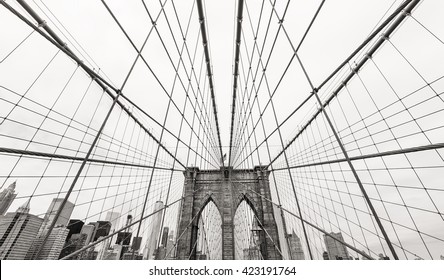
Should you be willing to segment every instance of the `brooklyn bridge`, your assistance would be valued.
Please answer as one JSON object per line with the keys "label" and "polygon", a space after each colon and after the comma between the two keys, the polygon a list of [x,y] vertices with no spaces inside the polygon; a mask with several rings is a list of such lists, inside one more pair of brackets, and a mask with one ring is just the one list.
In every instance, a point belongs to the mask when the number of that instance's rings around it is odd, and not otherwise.
{"label": "brooklyn bridge", "polygon": [[435,0],[351,1],[238,0],[234,1],[164,0],[118,1],[0,0],[0,259],[139,260],[383,260],[444,259],[444,249],[444,2]]}

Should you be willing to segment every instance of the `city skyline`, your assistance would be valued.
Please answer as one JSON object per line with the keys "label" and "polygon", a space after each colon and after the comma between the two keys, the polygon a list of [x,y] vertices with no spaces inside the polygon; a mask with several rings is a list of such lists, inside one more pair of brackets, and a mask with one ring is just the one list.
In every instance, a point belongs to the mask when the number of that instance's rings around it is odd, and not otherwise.
{"label": "city skyline", "polygon": [[[14,212],[9,212],[0,216],[1,255],[0,259],[37,259],[36,252],[42,242],[40,240],[51,222],[55,217],[56,207],[60,206],[61,202],[59,198],[54,198],[43,218],[30,214],[31,206],[31,199],[28,200]],[[60,215],[46,245],[42,248],[42,252],[38,259],[51,259],[55,260],[66,256],[85,246],[114,232],[109,220],[120,220],[119,213],[110,211],[106,215],[105,221],[89,222],[70,218],[74,205],[68,201]],[[174,259],[174,251],[172,247],[174,243],[174,231],[170,232],[168,227],[164,227],[160,232],[160,227],[163,205],[163,201],[157,201],[154,209],[155,213],[152,230],[148,237],[143,254],[137,256],[133,259]],[[73,259],[127,259],[132,259],[132,252],[126,254],[122,249],[121,244],[129,247],[134,246],[134,242],[131,238],[131,232],[126,230],[127,235],[117,238],[116,242],[117,248],[110,243],[115,238],[111,238],[106,242],[100,243],[98,251],[91,251],[80,254]],[[34,232],[29,232],[26,241],[22,241],[23,236],[12,237],[21,241],[8,241],[11,237],[4,237],[6,229],[10,223],[7,218],[18,214],[33,217],[34,221],[32,227]],[[324,236],[325,248],[324,259],[346,260],[353,259],[349,254],[345,245],[341,243],[344,239],[341,232],[332,232]],[[287,237],[289,241],[289,249],[292,260],[304,260],[305,256],[300,239],[293,229]],[[249,246],[243,249],[243,259],[261,259],[261,254],[256,244],[257,237],[252,229]],[[198,259],[207,259],[207,255],[198,250]],[[24,244],[17,249],[13,248],[15,246],[7,247],[9,243]],[[389,260],[381,253],[377,256],[379,260]],[[150,258],[147,249],[150,243],[152,247]],[[252,228],[260,227],[255,219]],[[131,222],[132,218],[130,214],[127,218],[127,225]],[[154,236],[161,236],[158,247],[157,240]],[[81,224],[80,230],[76,229],[75,224]],[[364,255],[361,259],[368,259]],[[91,252],[96,252],[92,257]],[[14,181],[13,185],[14,189],[16,185]],[[10,191],[10,186],[6,190]],[[140,246],[134,250],[139,250]],[[64,249],[67,253],[63,254]],[[106,251],[112,249],[107,253]]]}
{"label": "city skyline", "polygon": [[20,258],[27,247],[25,259],[157,259],[162,258],[215,260],[220,259],[380,259],[401,260],[440,259],[444,251],[444,185],[441,179],[444,167],[444,68],[437,61],[444,61],[444,23],[439,11],[444,9],[443,1],[398,0],[388,1],[317,0],[296,4],[290,1],[154,1],[21,1],[0,1],[0,101],[0,237],[4,258]]}
{"label": "city skyline", "polygon": [[[61,204],[61,199],[54,198],[43,218],[30,214],[30,209],[31,199],[28,200],[14,212],[8,212],[6,216],[1,215],[0,221],[1,253],[0,259],[51,259],[55,260],[68,255],[95,241],[107,236],[115,230],[111,231],[112,226],[111,222],[119,219],[118,212],[108,212],[106,219],[111,221],[100,221],[93,222],[71,219],[71,212],[75,205],[68,201],[65,205],[63,210],[57,220],[56,225],[53,229],[41,251],[39,257],[37,254],[39,250],[49,226],[54,219],[57,211]],[[17,225],[21,221],[9,221],[13,215],[27,215],[34,219],[31,233],[25,227],[26,237],[21,237],[20,231],[18,237],[9,237],[6,232],[9,227],[10,223],[14,222],[14,227],[21,227]],[[105,252],[109,248],[114,247],[109,242],[115,238],[110,238],[108,242],[101,243],[101,248],[98,255],[99,259],[110,259]],[[124,237],[123,241],[116,240],[116,244],[123,242],[129,246],[130,241],[134,250],[134,238],[131,242],[131,235]],[[167,241],[172,242],[173,232],[169,235],[167,230],[161,244],[166,247]],[[154,238],[151,245],[156,247],[152,249],[152,254],[157,250],[157,239]],[[76,259],[91,259],[90,255],[80,254]],[[17,239],[24,244],[18,249],[14,248]],[[157,226],[160,226],[161,211],[155,221]],[[158,210],[163,207],[159,200]],[[148,237],[148,244],[152,240]],[[7,247],[10,242],[13,246]],[[80,228],[75,224],[81,224]],[[131,222],[130,217],[127,222]],[[153,228],[153,233],[157,232]],[[139,246],[140,248],[140,241],[138,241]]]}

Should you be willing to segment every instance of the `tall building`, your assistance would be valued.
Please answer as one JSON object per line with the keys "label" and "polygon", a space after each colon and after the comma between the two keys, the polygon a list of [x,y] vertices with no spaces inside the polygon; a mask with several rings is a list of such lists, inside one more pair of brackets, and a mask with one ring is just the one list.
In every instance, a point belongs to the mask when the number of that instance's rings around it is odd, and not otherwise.
{"label": "tall building", "polygon": [[[96,244],[95,248],[98,253],[97,255],[97,259],[100,260],[106,259],[109,251],[110,251],[110,240],[109,238],[107,239],[102,241],[97,244]],[[104,237],[100,236],[98,240],[102,240]]]}
{"label": "tall building", "polygon": [[286,237],[288,237],[285,220],[283,217],[283,210],[279,207],[277,205],[273,204],[273,209],[276,225],[278,230],[279,242],[283,259],[290,259],[289,250],[290,250],[288,242]]}
{"label": "tall building", "polygon": [[17,193],[15,193],[16,182],[14,182],[1,192],[0,193],[0,215],[4,215],[5,214],[17,195]]}
{"label": "tall building", "polygon": [[98,221],[94,223],[89,223],[91,224],[95,224],[96,226],[96,228],[94,236],[93,241],[97,241],[100,237],[103,237],[109,235],[111,227],[111,223],[108,221]]}
{"label": "tall building", "polygon": [[119,229],[120,213],[118,212],[113,212],[109,211],[108,213],[107,211],[106,217],[104,221],[107,221],[111,223],[110,233],[112,233],[117,229]]}
{"label": "tall building", "polygon": [[[81,233],[73,233],[70,238],[66,241],[64,246],[59,257],[60,258],[62,258],[80,249],[86,245],[86,241],[88,237],[87,234]],[[81,257],[82,253],[79,254],[73,257],[68,258],[70,259],[82,259]]]}
{"label": "tall building", "polygon": [[95,233],[96,229],[96,225],[94,224],[83,225],[81,232],[79,233],[86,234],[86,236],[85,245],[88,245],[93,240]]}
{"label": "tall building", "polygon": [[[63,198],[54,198],[51,203],[44,217],[44,222],[41,229],[42,232],[47,230],[48,229],[55,218],[56,214],[58,211],[63,201]],[[55,225],[61,225],[66,227],[67,226],[74,208],[74,204],[68,201],[67,201],[64,206],[61,212],[61,213],[57,219]]]}
{"label": "tall building", "polygon": [[38,233],[39,229],[43,222],[43,219],[29,213],[30,207],[30,199],[23,206],[19,207],[17,211],[12,213],[8,213],[4,216],[0,216],[0,260],[21,260],[25,259],[26,255]]}
{"label": "tall building", "polygon": [[133,237],[132,245],[131,248],[133,251],[137,251],[139,250],[141,245],[142,237]]}
{"label": "tall building", "polygon": [[65,204],[61,212],[54,225],[54,227],[44,243],[46,237],[60,207],[61,207],[63,200],[62,198],[54,198],[51,203],[43,219],[43,223],[36,238],[26,256],[26,259],[58,259],[68,235],[70,231],[67,227],[74,208],[74,204],[68,201]]}
{"label": "tall building", "polygon": [[171,241],[175,242],[174,241],[174,232],[175,234],[174,230],[170,230],[172,231],[169,231],[168,238],[168,242]]}
{"label": "tall building", "polygon": [[[119,226],[120,218],[120,214],[119,212],[115,212],[109,211],[108,213],[107,211],[106,217],[104,221],[108,221],[111,223],[111,227],[110,231],[111,235],[113,233],[120,228]],[[110,240],[110,244],[114,244],[117,236],[115,234]]]}
{"label": "tall building", "polygon": [[[325,245],[327,249],[328,256],[330,260],[345,260],[349,259],[349,255],[346,247],[342,244],[331,237],[327,235],[324,235],[324,239]],[[344,241],[343,237],[341,232],[335,233],[334,234],[333,232],[329,234],[335,237],[335,238],[339,240]]]}
{"label": "tall building", "polygon": [[38,255],[38,250],[39,250],[44,240],[45,236],[43,235],[37,238],[37,239],[33,244],[33,250],[28,251],[26,259],[51,260],[58,260],[61,253],[65,243],[69,230],[65,226],[59,225],[54,227],[49,236],[46,242]]}
{"label": "tall building", "polygon": [[126,227],[129,227],[124,230],[127,232],[132,232],[132,227],[130,225],[132,224],[133,216],[130,214],[128,214],[127,217]]}
{"label": "tall building", "polygon": [[242,248],[241,256],[238,257],[241,258],[245,260],[260,260],[262,257],[261,250],[260,252],[259,236],[261,229],[256,218],[252,222],[251,228],[248,239],[247,238],[248,245]]}
{"label": "tall building", "polygon": [[288,235],[288,240],[290,248],[291,255],[291,259],[294,260],[305,260],[305,256],[304,253],[300,239],[293,230],[292,232],[293,233]]}
{"label": "tall building", "polygon": [[160,231],[162,216],[163,210],[161,210],[164,206],[162,201],[157,201],[155,204],[154,208],[154,212],[156,212],[153,216],[151,227],[148,231],[148,239],[145,246],[144,253],[144,259],[153,259],[154,257],[155,250],[157,249],[157,244]]}
{"label": "tall building", "polygon": [[129,246],[130,242],[131,242],[131,238],[132,234],[131,232],[119,232],[117,236],[116,244],[124,246]]}
{"label": "tall building", "polygon": [[262,230],[259,224],[257,219],[253,219],[252,223],[252,227],[250,231],[250,235],[248,239],[249,243],[248,247],[244,248],[243,251],[243,259],[248,260],[260,260],[262,256],[260,250],[259,235]]}
{"label": "tall building", "polygon": [[166,255],[165,259],[168,260],[176,259],[175,258],[175,251],[173,247],[174,247],[174,231],[170,231],[169,236],[168,234],[168,239],[166,247]]}
{"label": "tall building", "polygon": [[162,233],[161,239],[161,243],[159,247],[155,250],[155,259],[157,260],[161,260],[166,259],[167,250],[168,238],[169,227],[164,227]]}
{"label": "tall building", "polygon": [[[85,246],[88,238],[88,234],[82,233],[82,229],[85,224],[82,220],[72,219],[68,222],[67,230],[69,230],[68,235],[66,238],[65,244],[60,254],[59,259],[63,258]],[[68,259],[72,260],[80,260],[83,254],[81,253],[77,255]]]}
{"label": "tall building", "polygon": [[[131,241],[131,234],[128,229],[124,232],[120,232],[116,235],[101,242],[96,245],[97,251],[97,259],[104,260],[111,260],[115,259],[119,260],[122,256],[122,252],[128,248]],[[118,229],[120,213],[116,212],[108,212],[106,216],[105,221],[99,221],[95,223],[98,226],[95,235],[95,239],[99,240],[104,237],[115,231],[115,229]],[[132,219],[132,215],[127,215],[127,226],[131,223]],[[117,244],[119,245],[114,245],[114,243]]]}
{"label": "tall building", "polygon": [[125,252],[125,248],[128,248],[121,245],[115,245],[114,248],[115,258],[116,260],[120,260],[123,255]]}
{"label": "tall building", "polygon": [[67,227],[69,230],[69,232],[67,237],[67,241],[70,239],[73,234],[78,234],[80,233],[82,228],[84,224],[85,223],[81,220],[75,219],[70,219]]}
{"label": "tall building", "polygon": [[168,239],[169,227],[164,227],[163,230],[162,234],[161,245],[164,247],[166,247]]}

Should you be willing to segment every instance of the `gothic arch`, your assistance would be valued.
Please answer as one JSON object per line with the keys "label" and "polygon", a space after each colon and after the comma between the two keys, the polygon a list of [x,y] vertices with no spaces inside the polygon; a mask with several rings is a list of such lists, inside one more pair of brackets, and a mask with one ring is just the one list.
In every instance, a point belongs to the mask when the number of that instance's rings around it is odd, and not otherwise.
{"label": "gothic arch", "polygon": [[203,201],[204,201],[201,205],[199,211],[195,220],[196,222],[197,223],[201,217],[203,211],[207,205],[211,202],[213,202],[222,220],[222,218],[223,218],[220,210],[218,205],[215,200],[212,196],[211,194],[205,197]]}
{"label": "gothic arch", "polygon": [[[252,170],[236,170],[229,167],[222,167],[216,170],[201,170],[192,166],[185,173],[184,199],[181,208],[178,231],[179,235],[183,233],[182,237],[177,242],[177,259],[195,259],[199,257],[192,249],[198,238],[198,229],[203,210],[207,207],[209,202],[213,202],[222,220],[221,230],[222,234],[222,259],[235,259],[234,217],[239,206],[244,200],[251,209],[260,222],[259,238],[260,250],[264,259],[278,259],[282,258],[276,245],[267,238],[272,240],[279,244],[278,230],[274,216],[268,177],[268,172],[262,171],[264,167],[256,167]],[[266,231],[269,238],[265,237]]]}
{"label": "gothic arch", "polygon": [[[211,195],[204,196],[204,198],[199,210],[193,223],[193,232],[195,243],[191,249],[190,258],[195,259],[209,259],[213,260],[218,259],[222,259],[222,233],[221,229],[223,216],[222,216],[219,208],[215,200]],[[215,229],[217,230],[210,230]]]}
{"label": "gothic arch", "polygon": [[239,207],[244,200],[251,208],[256,216],[256,218],[257,216],[260,220],[261,218],[260,214],[257,209],[259,209],[258,205],[255,205],[254,201],[250,194],[242,193],[238,196],[237,202],[234,213],[236,213]]}

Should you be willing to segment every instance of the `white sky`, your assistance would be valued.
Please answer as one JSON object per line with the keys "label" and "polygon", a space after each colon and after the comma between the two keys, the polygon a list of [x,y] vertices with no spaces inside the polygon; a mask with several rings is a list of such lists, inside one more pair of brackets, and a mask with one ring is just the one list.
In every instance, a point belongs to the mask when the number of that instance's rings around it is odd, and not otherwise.
{"label": "white sky", "polygon": [[[100,1],[82,0],[73,1],[47,0],[27,1],[49,24],[59,34],[67,35],[67,29],[72,37],[64,39],[75,53],[85,57],[85,53],[73,44],[73,37],[91,57],[84,60],[88,65],[92,58],[111,83],[120,89],[136,54]],[[319,84],[366,38],[377,24],[397,7],[402,1],[371,0],[365,1],[338,0],[326,2],[299,54],[315,86]],[[230,122],[231,118],[233,48],[236,1],[223,1],[207,0],[205,3],[220,129],[224,153],[228,151]],[[414,64],[428,82],[443,76],[444,55],[443,45],[410,18],[395,34],[392,41]],[[0,84],[21,93],[27,90],[38,73],[57,50],[34,33],[22,48],[0,65]],[[162,123],[168,99],[145,66],[139,60],[123,92],[157,120]],[[282,121],[311,91],[298,63],[294,61],[273,99],[278,121]],[[107,3],[139,49],[152,25],[140,1],[108,0]],[[403,96],[424,84],[392,48],[386,45],[375,57],[376,63],[386,72],[396,89]],[[67,59],[58,56],[43,82],[32,87],[27,96],[48,106],[52,104],[60,90],[75,69],[75,65]],[[297,44],[321,1],[291,1],[284,24],[293,44]],[[173,84],[174,72],[157,35],[153,33],[142,53],[169,93]],[[0,60],[31,31],[2,7],[0,13],[0,38],[9,38],[0,42]],[[430,0],[423,2],[415,12],[415,17],[439,38],[444,38],[442,15],[444,1]],[[293,52],[286,38],[281,33],[266,72],[270,88],[274,89]],[[56,109],[71,114],[80,100],[79,92],[84,92],[89,82],[85,75],[76,74],[64,98],[57,104]],[[399,172],[395,177],[396,184],[418,186],[419,177],[427,187],[443,189],[438,170],[415,174]],[[390,91],[371,66],[362,72],[379,108],[391,101]],[[304,124],[316,108],[313,99],[285,125],[281,132],[285,143],[296,134],[298,125]],[[196,10],[194,9],[187,38],[188,49],[193,56],[194,46],[198,42],[196,65],[200,65],[202,50]],[[443,130],[437,129],[427,134],[428,138],[403,137],[399,145],[404,148],[443,142]],[[363,116],[371,115],[375,109],[365,97],[361,85],[355,79],[349,88],[358,95],[357,99]],[[179,58],[163,15],[157,25],[175,65]],[[431,219],[424,226],[424,231],[444,238],[442,225],[434,227],[433,222],[441,222],[436,213],[432,215],[421,214],[414,219]],[[23,160],[15,172],[19,175],[33,173],[40,176],[44,171],[42,162],[27,162]],[[428,155],[426,161],[423,157],[412,155],[413,166],[444,166],[437,152]],[[185,29],[193,1],[174,1],[183,30]],[[242,59],[246,59],[245,45],[250,53],[253,47],[251,29],[245,8],[243,25],[246,41],[242,41]],[[423,192],[405,194],[407,204],[430,207],[427,195]],[[318,160],[314,155],[303,158],[303,142],[298,148],[294,148],[290,164],[308,163]],[[32,131],[4,125],[0,129],[0,133],[29,139]],[[165,8],[180,50],[182,44],[171,3],[169,0]],[[246,2],[254,28],[257,24],[261,1],[251,0]],[[179,114],[172,108],[165,126],[178,136]],[[267,57],[278,26],[277,18],[273,16],[263,58]],[[13,179],[5,179],[13,165],[13,159],[3,157],[4,166],[0,169],[4,186],[11,183]],[[26,148],[28,142],[1,137],[0,142],[1,147]],[[265,1],[264,13],[258,38],[261,43],[271,9],[269,1]],[[424,120],[420,125],[422,129],[438,127],[442,122],[441,114]],[[277,126],[269,107],[264,116],[266,135]],[[177,81],[173,99],[181,109],[185,99],[184,91]],[[282,149],[279,139],[276,133],[269,141],[271,158]],[[97,128],[111,103],[103,102],[92,125]],[[159,0],[145,1],[153,18],[160,12]],[[38,126],[40,120],[18,113],[10,117]],[[43,213],[49,203],[42,199],[33,204],[35,213]],[[264,83],[259,91],[258,97],[262,110],[268,98]],[[375,152],[374,147],[359,152],[352,143],[345,148],[352,149],[351,156]],[[439,209],[444,210],[444,198],[440,191],[432,194]],[[176,143],[173,137],[165,135],[162,142],[173,152]],[[159,128],[138,113],[138,117],[160,137]],[[379,152],[400,148],[392,143],[378,144]],[[133,140],[126,139],[123,121],[116,135],[131,145]],[[262,164],[269,162],[268,154],[264,147],[259,150]],[[158,186],[150,198],[152,202],[165,193]],[[287,1],[277,0],[276,9],[281,16]],[[1,90],[0,97],[16,102],[17,97]],[[337,84],[327,84],[321,95],[325,98]],[[92,112],[89,107],[77,118],[85,122]],[[100,89],[93,88],[95,99],[91,97],[90,104],[98,104]],[[185,163],[187,157],[183,145],[178,152],[178,158]],[[400,136],[419,128],[405,127],[396,131]],[[444,86],[442,80],[433,85],[433,90],[442,93]],[[184,128],[181,137],[187,144],[191,129]],[[38,188],[41,193],[60,189],[46,185]],[[51,143],[57,140],[47,136],[40,136],[39,141]],[[264,139],[262,127],[257,126],[258,143]],[[336,125],[340,129],[346,127],[345,120],[338,117]],[[405,159],[395,159],[389,167],[405,164]],[[23,180],[23,184],[39,186],[36,179]],[[19,187],[19,195],[30,195],[30,189]],[[399,201],[395,193],[387,193],[387,200]],[[48,130],[57,130],[56,124],[46,123]],[[3,103],[2,114],[11,108],[10,104]],[[35,150],[48,151],[46,147],[30,145]],[[107,134],[113,134],[114,125],[104,129]],[[255,107],[252,120],[257,121],[259,112]],[[65,173],[67,166],[61,171],[54,166],[54,174]],[[13,1],[7,2],[23,13],[22,9]],[[433,91],[429,90],[415,100],[423,99]],[[10,209],[18,207],[24,200],[18,200]],[[180,72],[185,86],[187,82],[182,68]],[[351,101],[344,97],[343,105],[351,105]],[[431,109],[435,105],[427,105],[418,111]],[[117,113],[112,116],[112,123],[117,123]],[[365,182],[370,181],[368,174],[362,174]],[[180,190],[180,178],[173,184]],[[376,181],[387,182],[382,174]],[[357,146],[366,146],[367,137]],[[323,150],[318,147],[311,149],[313,153]],[[326,155],[324,159],[335,159],[334,155]],[[401,113],[395,124],[405,118]],[[84,153],[89,146],[85,145],[81,149]],[[301,178],[301,190],[306,182]],[[53,184],[58,186],[61,182],[53,180]],[[257,52],[253,65],[257,66]],[[71,147],[69,143],[63,143],[65,148]],[[428,257],[421,248],[421,256]],[[276,164],[282,166],[282,157]],[[349,73],[347,68],[339,74]],[[202,168],[212,167],[201,163]],[[251,89],[251,77],[247,88]],[[245,87],[243,76],[240,83]],[[146,147],[139,143],[140,150]],[[254,157],[254,164],[260,164]],[[432,255],[439,255],[438,249]],[[72,154],[66,149],[64,154]],[[66,29],[62,30],[60,22]]]}

